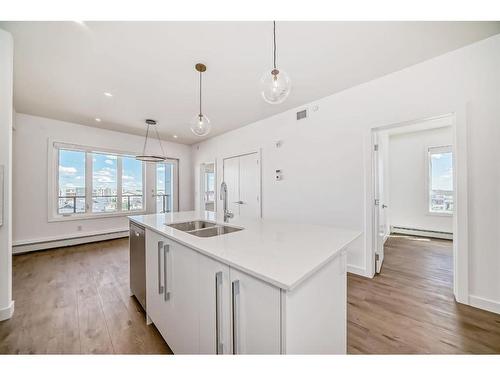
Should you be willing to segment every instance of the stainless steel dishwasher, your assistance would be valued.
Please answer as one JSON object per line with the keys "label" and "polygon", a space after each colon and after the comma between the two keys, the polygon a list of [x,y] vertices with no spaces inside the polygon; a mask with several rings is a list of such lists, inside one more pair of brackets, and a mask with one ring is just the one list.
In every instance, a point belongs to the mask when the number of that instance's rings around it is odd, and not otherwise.
{"label": "stainless steel dishwasher", "polygon": [[130,222],[129,246],[130,252],[130,290],[132,295],[134,295],[145,311],[146,307],[146,289],[145,266],[145,229],[137,224]]}

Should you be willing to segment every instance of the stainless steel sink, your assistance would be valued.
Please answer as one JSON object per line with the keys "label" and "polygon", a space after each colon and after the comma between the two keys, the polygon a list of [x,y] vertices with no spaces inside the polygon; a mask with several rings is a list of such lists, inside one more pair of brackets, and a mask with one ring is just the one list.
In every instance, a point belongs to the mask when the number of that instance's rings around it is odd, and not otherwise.
{"label": "stainless steel sink", "polygon": [[218,225],[215,223],[204,221],[199,220],[197,221],[192,221],[179,223],[167,224],[166,225],[175,229],[180,230],[193,235],[200,237],[211,237],[225,234],[239,231],[244,228],[240,228],[222,225]]}
{"label": "stainless steel sink", "polygon": [[187,232],[216,226],[216,224],[211,222],[203,221],[190,221],[188,222],[177,223],[171,224],[166,224],[166,225],[175,229]]}
{"label": "stainless steel sink", "polygon": [[233,227],[227,226],[217,226],[213,227],[189,232],[191,234],[200,237],[210,237],[217,236],[242,230],[242,228]]}

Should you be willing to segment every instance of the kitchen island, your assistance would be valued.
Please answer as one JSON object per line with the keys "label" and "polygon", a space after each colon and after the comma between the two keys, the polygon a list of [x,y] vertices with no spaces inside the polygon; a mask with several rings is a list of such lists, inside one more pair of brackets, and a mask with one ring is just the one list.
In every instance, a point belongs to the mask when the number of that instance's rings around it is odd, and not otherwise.
{"label": "kitchen island", "polygon": [[[145,228],[146,238],[146,311],[148,322],[154,323],[174,353],[197,354],[342,354],[346,352],[346,249],[361,233],[350,230],[317,225],[290,223],[280,221],[233,219],[229,224],[219,221],[213,212],[191,212],[130,216],[130,221]],[[228,233],[220,234],[224,226],[229,226]],[[188,227],[197,223],[203,227]]]}

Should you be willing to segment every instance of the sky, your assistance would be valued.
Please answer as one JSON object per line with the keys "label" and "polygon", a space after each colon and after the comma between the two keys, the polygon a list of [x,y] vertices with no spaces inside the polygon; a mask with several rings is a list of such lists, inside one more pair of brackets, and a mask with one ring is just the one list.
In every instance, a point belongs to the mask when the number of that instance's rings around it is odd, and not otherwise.
{"label": "sky", "polygon": [[452,159],[452,155],[451,151],[446,153],[432,154],[431,158],[432,185],[431,190],[442,190],[453,191]]}
{"label": "sky", "polygon": [[[59,150],[59,184],[60,188],[63,192],[68,188],[83,188],[85,184],[85,152],[68,150]],[[101,188],[110,188],[115,195],[117,188],[117,156],[93,153],[93,175],[92,177],[94,190]],[[129,192],[133,193],[142,190],[142,163],[136,160],[132,157],[122,157],[123,178],[122,179],[122,190],[124,193]]]}

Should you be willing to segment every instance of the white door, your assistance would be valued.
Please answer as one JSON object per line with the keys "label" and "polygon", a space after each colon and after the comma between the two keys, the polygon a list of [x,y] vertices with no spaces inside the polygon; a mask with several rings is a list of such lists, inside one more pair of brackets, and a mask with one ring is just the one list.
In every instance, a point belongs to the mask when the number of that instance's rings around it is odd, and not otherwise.
{"label": "white door", "polygon": [[235,216],[239,216],[247,218],[259,218],[261,214],[260,211],[260,165],[258,153],[252,153],[245,155],[224,159],[224,173],[223,178],[227,185],[228,191],[228,208]]}
{"label": "white door", "polygon": [[251,154],[239,157],[239,187],[240,195],[239,193],[240,216],[247,218],[260,218],[260,167],[257,153]]}
{"label": "white door", "polygon": [[200,254],[199,259],[199,327],[200,330],[199,349],[200,354],[231,354],[230,313],[230,306],[231,306],[230,293],[229,266],[225,265]]}
{"label": "white door", "polygon": [[[384,201],[384,162],[383,151],[381,148],[381,142],[376,142],[373,155],[374,165],[374,185],[375,199],[374,226],[375,236],[374,240],[375,244],[375,272],[380,274],[384,258],[384,244],[386,236],[386,219],[385,210],[387,206]],[[374,140],[378,141],[377,133]]]}
{"label": "white door", "polygon": [[155,204],[155,209],[156,213],[160,213],[177,212],[179,209],[178,205],[179,201],[178,196],[178,159],[169,159],[163,163],[156,163],[152,166],[155,168],[155,177],[156,181],[154,194]]}
{"label": "white door", "polygon": [[230,269],[231,292],[232,348],[233,354],[280,354],[281,348],[280,289],[234,269]]}

